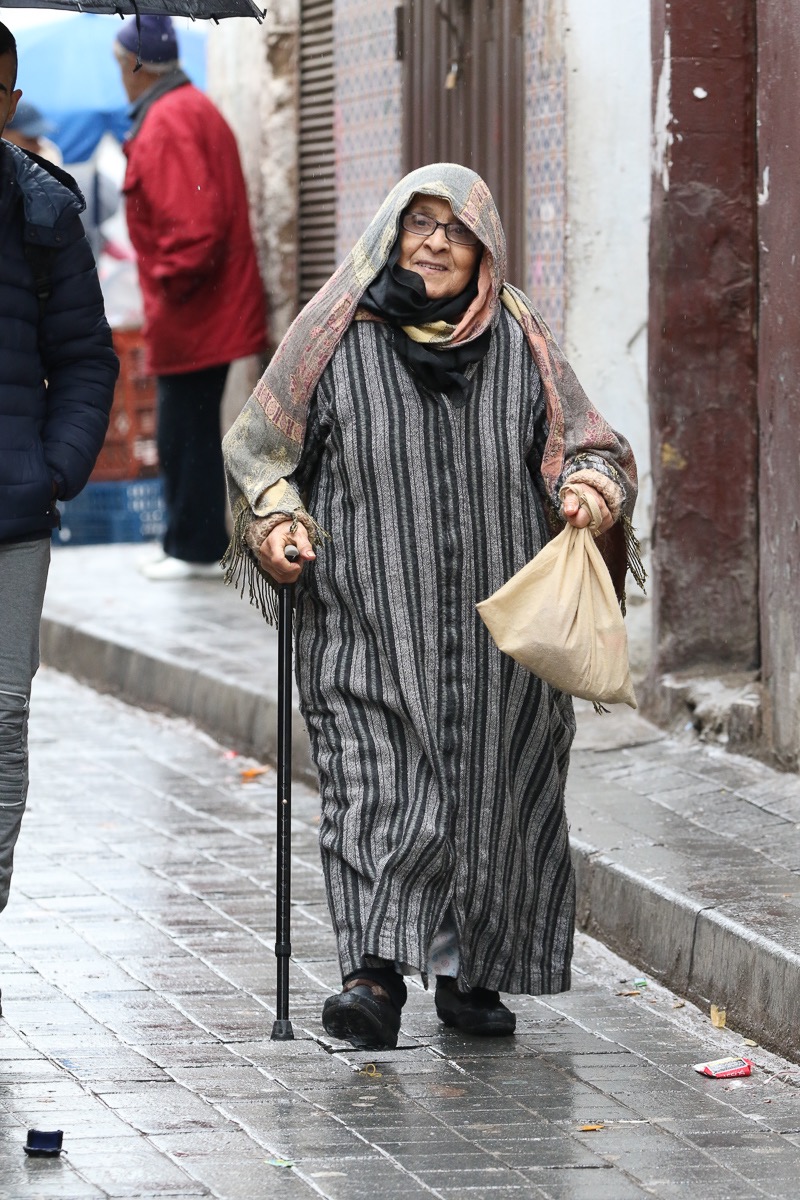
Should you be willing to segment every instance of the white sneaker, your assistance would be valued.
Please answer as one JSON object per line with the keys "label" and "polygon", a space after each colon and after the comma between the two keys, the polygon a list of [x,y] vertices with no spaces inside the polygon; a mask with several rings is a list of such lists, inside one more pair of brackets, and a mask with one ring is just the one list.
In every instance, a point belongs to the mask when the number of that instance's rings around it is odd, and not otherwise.
{"label": "white sneaker", "polygon": [[141,554],[137,556],[136,563],[137,567],[141,568],[146,565],[150,565],[167,557],[163,547],[157,543],[151,543]]}
{"label": "white sneaker", "polygon": [[217,563],[196,563],[177,559],[166,555],[155,561],[146,562],[140,566],[141,573],[146,577],[152,580],[161,580],[174,581],[192,579],[217,579],[222,580],[223,576],[221,566]]}

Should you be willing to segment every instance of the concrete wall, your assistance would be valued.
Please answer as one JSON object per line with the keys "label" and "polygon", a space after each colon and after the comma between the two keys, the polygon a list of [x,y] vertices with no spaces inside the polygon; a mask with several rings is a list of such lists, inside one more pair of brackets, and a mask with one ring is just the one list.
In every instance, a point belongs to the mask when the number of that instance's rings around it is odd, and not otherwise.
{"label": "concrete wall", "polygon": [[650,198],[651,121],[650,13],[640,0],[525,0],[527,277],[524,284],[563,344],[586,389],[610,421],[630,436],[639,463],[642,487],[638,519],[640,535],[650,536],[651,484],[647,387],[648,249]]}
{"label": "concrete wall", "polygon": [[800,423],[800,264],[796,219],[800,202],[800,136],[796,117],[800,107],[800,11],[795,0],[758,0],[758,211],[760,304],[758,393],[760,428],[760,610],[767,735],[780,762],[796,768],[800,758],[800,536],[798,532],[797,498],[800,493],[800,455],[797,448]]}
{"label": "concrete wall", "polygon": [[638,519],[641,533],[648,534],[651,487],[647,382],[648,259],[650,196],[651,81],[649,12],[640,0],[565,0],[567,143],[567,265],[565,347],[583,383],[606,417],[632,441],[640,471],[641,492]]}
{"label": "concrete wall", "polygon": [[270,339],[273,346],[279,341],[297,310],[297,58],[300,0],[272,0],[262,26],[251,20],[228,20],[212,31],[209,41],[209,94],[227,118],[239,141],[251,202],[251,216],[262,275],[270,306]]}
{"label": "concrete wall", "polygon": [[[650,200],[651,80],[649,8],[640,0],[563,0],[566,130],[566,265],[564,349],[589,395],[611,423],[631,441],[639,468],[640,491],[635,524],[646,554],[649,550],[652,515],[652,479],[650,467],[650,428],[647,388],[648,252]],[[650,658],[650,607],[634,586],[629,597],[629,630],[632,657],[641,672]]]}

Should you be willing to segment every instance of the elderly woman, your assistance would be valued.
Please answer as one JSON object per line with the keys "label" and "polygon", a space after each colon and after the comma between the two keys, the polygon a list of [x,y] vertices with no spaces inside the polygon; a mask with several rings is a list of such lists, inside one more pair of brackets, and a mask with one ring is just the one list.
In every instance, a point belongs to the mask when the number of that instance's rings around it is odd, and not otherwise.
{"label": "elderly woman", "polygon": [[[325,1002],[322,1020],[327,1033],[362,1047],[395,1046],[406,996],[404,974],[436,975],[435,1008],[442,1022],[472,1034],[511,1035],[516,1021],[498,993],[550,994],[569,988],[575,893],[564,810],[564,788],[574,724],[571,700],[499,653],[474,608],[540,550],[565,520],[582,527],[590,519],[571,492],[560,509],[558,492],[567,479],[593,493],[602,513],[605,550],[624,580],[625,536],[636,493],[636,470],[628,445],[591,406],[540,316],[522,293],[505,283],[505,239],[496,207],[483,180],[465,167],[441,163],[414,171],[396,185],[347,259],[296,319],[224,444],[235,527],[228,570],[274,616],[274,597],[265,582],[296,582],[296,675],[321,791],[320,846],[344,989]],[[284,558],[291,542],[301,553],[296,565]]]}

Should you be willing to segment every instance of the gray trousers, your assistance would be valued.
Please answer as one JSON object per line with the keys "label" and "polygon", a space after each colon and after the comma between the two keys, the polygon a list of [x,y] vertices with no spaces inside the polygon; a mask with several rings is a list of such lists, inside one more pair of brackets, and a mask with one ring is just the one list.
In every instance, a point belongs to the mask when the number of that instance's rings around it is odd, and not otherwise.
{"label": "gray trousers", "polygon": [[39,664],[39,630],[50,557],[50,539],[44,538],[25,542],[0,545],[0,912],[8,902],[14,851],[25,807],[28,785],[28,714],[31,683]]}

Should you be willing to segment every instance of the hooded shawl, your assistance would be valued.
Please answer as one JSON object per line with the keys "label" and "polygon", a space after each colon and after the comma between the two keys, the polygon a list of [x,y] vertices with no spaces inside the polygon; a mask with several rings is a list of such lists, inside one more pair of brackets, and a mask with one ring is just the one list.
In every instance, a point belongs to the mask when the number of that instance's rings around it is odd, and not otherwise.
{"label": "hooded shawl", "polygon": [[483,245],[477,293],[455,328],[443,333],[430,326],[405,328],[407,335],[434,345],[460,345],[478,338],[497,323],[502,304],[521,327],[542,381],[546,404],[548,435],[540,469],[554,514],[559,511],[558,493],[565,465],[601,459],[607,463],[611,477],[619,481],[624,497],[620,520],[598,542],[623,605],[625,573],[628,566],[641,586],[645,580],[630,519],[637,494],[636,466],[630,446],[593,407],[542,316],[524,293],[506,282],[506,242],[498,211],[487,185],[476,173],[458,164],[441,163],[418,168],[396,183],[350,254],[295,319],[223,444],[234,533],[224,561],[227,582],[249,587],[251,597],[274,622],[275,600],[263,584],[274,586],[247,546],[245,534],[251,520],[285,510],[286,483],[300,461],[311,398],[343,335],[354,319],[375,319],[359,305],[362,296],[387,263],[400,232],[401,217],[415,193],[446,199],[455,216],[477,235]]}

